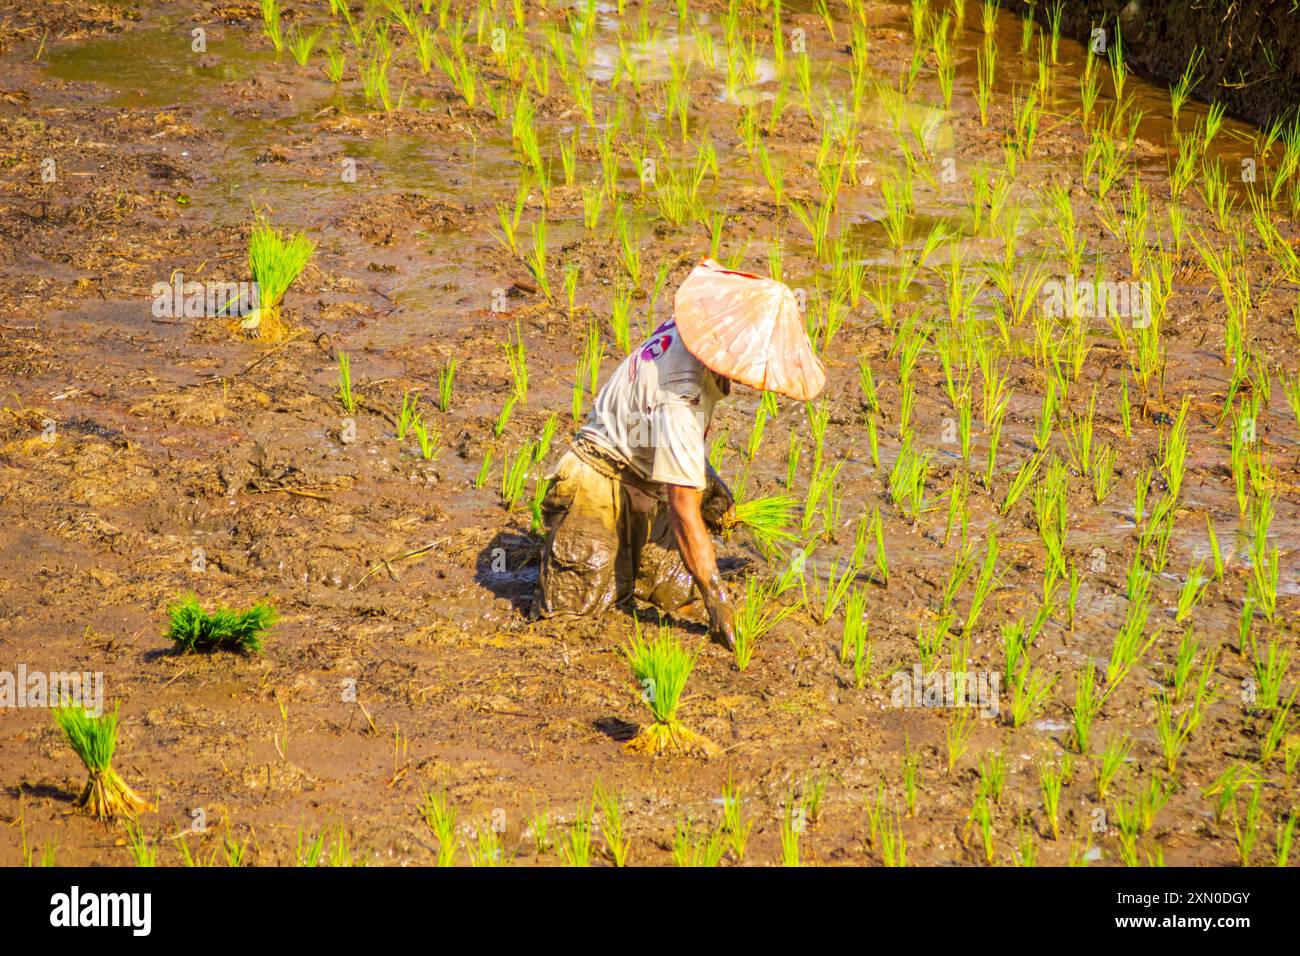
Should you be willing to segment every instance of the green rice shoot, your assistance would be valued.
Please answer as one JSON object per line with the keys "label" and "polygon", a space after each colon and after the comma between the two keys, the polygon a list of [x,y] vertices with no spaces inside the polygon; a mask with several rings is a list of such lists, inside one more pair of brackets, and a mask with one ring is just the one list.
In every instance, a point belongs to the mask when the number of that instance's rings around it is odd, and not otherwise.
{"label": "green rice shoot", "polygon": [[258,309],[243,321],[243,328],[256,331],[262,338],[283,338],[285,328],[281,318],[281,305],[284,295],[309,262],[315,250],[315,244],[303,231],[292,234],[280,232],[260,218],[249,234],[249,265],[252,276],[257,285]]}
{"label": "green rice shoot", "polygon": [[657,636],[648,640],[644,638],[637,622],[634,635],[623,650],[633,674],[641,689],[641,698],[650,711],[652,719],[628,745],[628,750],[653,754],[668,750],[712,749],[712,745],[706,739],[684,727],[678,719],[677,713],[686,684],[698,658],[698,651],[688,651],[669,629],[661,627]]}
{"label": "green rice shoot", "polygon": [[185,653],[225,650],[248,654],[260,654],[264,645],[263,637],[266,631],[278,622],[278,614],[270,604],[261,601],[245,611],[238,611],[222,606],[210,613],[204,611],[196,596],[189,594],[181,598],[167,609],[169,625],[166,635],[173,643],[177,651]]}
{"label": "green rice shoot", "polygon": [[93,716],[77,705],[53,708],[53,717],[71,747],[91,774],[76,803],[98,819],[109,819],[119,817],[134,817],[138,812],[154,809],[149,803],[124,782],[112,767],[112,759],[116,748],[119,704],[110,715]]}
{"label": "green rice shoot", "polygon": [[736,503],[723,518],[723,536],[727,536],[740,526],[746,529],[764,554],[771,554],[797,542],[797,536],[790,528],[797,503],[793,497],[785,495],[775,495]]}

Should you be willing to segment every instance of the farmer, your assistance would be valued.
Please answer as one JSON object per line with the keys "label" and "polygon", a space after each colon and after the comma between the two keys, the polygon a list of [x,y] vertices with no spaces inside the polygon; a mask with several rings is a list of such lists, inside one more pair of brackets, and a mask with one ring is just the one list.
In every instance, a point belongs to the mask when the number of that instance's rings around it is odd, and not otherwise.
{"label": "farmer", "polygon": [[733,611],[718,570],[712,538],[734,500],[707,460],[706,439],[716,403],[730,393],[732,381],[805,400],[815,397],[824,386],[824,372],[812,352],[792,291],[780,282],[728,270],[707,258],[692,271],[675,295],[674,314],[622,362],[601,389],[586,423],[549,477],[553,482],[541,507],[547,523],[534,616],[591,614],[640,599],[670,613],[691,602],[697,589],[709,617],[710,635],[730,649],[734,647]]}

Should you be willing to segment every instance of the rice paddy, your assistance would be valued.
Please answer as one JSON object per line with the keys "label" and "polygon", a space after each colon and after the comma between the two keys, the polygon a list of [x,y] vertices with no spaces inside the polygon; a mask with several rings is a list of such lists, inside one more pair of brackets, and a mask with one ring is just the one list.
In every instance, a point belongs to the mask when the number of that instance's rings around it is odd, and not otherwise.
{"label": "rice paddy", "polygon": [[[13,387],[0,408],[4,592],[16,609],[2,647],[30,670],[104,672],[112,713],[16,711],[23,732],[3,740],[0,851],[15,862],[159,865],[1293,865],[1300,738],[1296,669],[1300,558],[1300,113],[1285,109],[1252,126],[1223,108],[1203,54],[1160,82],[1134,70],[1112,25],[1100,50],[1069,33],[1067,7],[949,1],[508,4],[494,0],[261,0],[216,19],[194,4],[150,5],[124,31],[0,50],[31,102],[3,114],[0,183],[12,204],[0,227],[35,265],[0,274],[16,310],[0,327],[0,363]],[[734,651],[709,643],[700,605],[537,621],[528,615],[558,462],[610,372],[672,314],[674,290],[703,256],[790,284],[829,384],[808,404],[735,386],[707,433],[708,460],[735,493],[716,542],[736,621]],[[152,308],[159,288],[220,305],[215,311]],[[257,283],[250,310],[229,309],[238,282]],[[111,766],[120,730],[134,787]],[[190,18],[208,29],[207,50],[191,51]]]}

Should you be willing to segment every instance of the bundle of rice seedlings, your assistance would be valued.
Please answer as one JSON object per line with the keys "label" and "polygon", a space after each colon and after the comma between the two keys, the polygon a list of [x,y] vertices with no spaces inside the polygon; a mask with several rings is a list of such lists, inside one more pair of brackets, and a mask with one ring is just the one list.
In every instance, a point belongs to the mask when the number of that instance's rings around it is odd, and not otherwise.
{"label": "bundle of rice seedlings", "polygon": [[243,611],[238,611],[222,606],[212,613],[205,612],[193,594],[187,594],[167,608],[169,625],[166,635],[180,652],[209,652],[215,650],[229,650],[244,653],[260,653],[263,647],[263,633],[279,621],[273,606],[262,601]]}
{"label": "bundle of rice seedlings", "polygon": [[667,750],[703,752],[707,755],[718,752],[716,744],[683,726],[677,719],[677,711],[685,685],[696,663],[698,652],[687,651],[669,630],[661,627],[658,636],[648,641],[643,636],[637,623],[634,636],[624,650],[634,676],[641,688],[641,698],[651,712],[652,722],[642,727],[637,736],[626,745],[627,750],[638,753],[656,754]]}
{"label": "bundle of rice seedlings", "polygon": [[722,518],[722,532],[724,537],[729,536],[737,527],[745,527],[765,554],[781,550],[781,546],[795,543],[798,537],[788,529],[797,503],[791,496],[778,495],[737,502]]}
{"label": "bundle of rice seedlings", "polygon": [[307,264],[315,250],[315,243],[302,232],[290,235],[280,232],[260,218],[251,231],[249,242],[249,263],[252,276],[257,285],[257,308],[241,321],[240,326],[243,330],[267,339],[279,339],[284,337],[287,328],[281,318],[281,302],[285,293]]}
{"label": "bundle of rice seedlings", "polygon": [[137,812],[155,809],[123,781],[110,765],[116,745],[119,704],[112,713],[97,717],[90,715],[80,706],[57,707],[52,711],[55,722],[63,732],[69,744],[91,774],[77,802],[78,806],[85,808],[97,819],[108,819],[122,816],[133,817]]}

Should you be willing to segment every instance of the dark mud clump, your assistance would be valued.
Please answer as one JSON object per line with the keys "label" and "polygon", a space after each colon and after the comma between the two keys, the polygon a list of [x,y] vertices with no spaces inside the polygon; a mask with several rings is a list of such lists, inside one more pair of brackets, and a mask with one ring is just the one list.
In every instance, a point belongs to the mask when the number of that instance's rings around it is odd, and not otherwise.
{"label": "dark mud clump", "polygon": [[[1177,82],[1199,49],[1202,53],[1193,94],[1206,101],[1223,103],[1230,114],[1263,126],[1291,112],[1300,102],[1300,7],[1288,0],[1246,0],[1232,3],[1201,0],[1077,0],[1063,5],[1062,32],[1088,44],[1094,29],[1106,29],[1108,45],[1119,32],[1127,64],[1145,77],[1168,84]],[[1051,4],[1038,3],[1035,10],[1041,20],[1048,21]],[[1023,11],[1025,4],[1020,0],[1003,1],[1006,7]]]}

